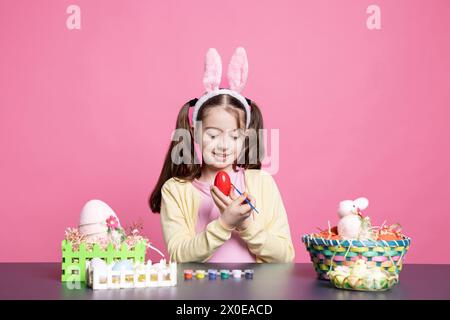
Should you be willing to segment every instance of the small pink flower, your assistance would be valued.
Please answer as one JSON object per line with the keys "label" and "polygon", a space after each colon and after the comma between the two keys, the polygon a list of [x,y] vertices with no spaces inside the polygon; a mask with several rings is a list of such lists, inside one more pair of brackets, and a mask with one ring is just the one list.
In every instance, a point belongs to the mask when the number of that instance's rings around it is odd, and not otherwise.
{"label": "small pink flower", "polygon": [[108,228],[113,229],[117,229],[118,227],[118,221],[116,217],[111,215],[106,221]]}

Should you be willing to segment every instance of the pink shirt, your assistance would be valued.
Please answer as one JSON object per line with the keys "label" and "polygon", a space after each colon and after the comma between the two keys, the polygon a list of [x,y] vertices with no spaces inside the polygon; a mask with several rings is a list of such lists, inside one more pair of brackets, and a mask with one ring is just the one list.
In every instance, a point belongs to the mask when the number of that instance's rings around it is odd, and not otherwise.
{"label": "pink shirt", "polygon": [[[209,262],[215,262],[224,263],[228,262],[235,263],[248,263],[255,262],[255,257],[248,249],[245,241],[241,239],[237,231],[232,231],[232,234],[229,240],[216,250],[208,261]],[[192,183],[200,192],[201,196],[201,200],[196,227],[196,233],[203,232],[208,224],[219,217],[220,213],[211,196],[209,183],[204,182],[194,179]],[[243,193],[245,190],[244,168],[237,168],[238,172],[233,171],[230,175],[231,182]]]}

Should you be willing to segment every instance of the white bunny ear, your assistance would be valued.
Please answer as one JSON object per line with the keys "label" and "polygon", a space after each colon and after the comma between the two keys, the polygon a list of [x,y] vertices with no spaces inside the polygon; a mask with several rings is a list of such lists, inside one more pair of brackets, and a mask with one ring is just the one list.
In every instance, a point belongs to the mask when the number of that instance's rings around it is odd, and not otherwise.
{"label": "white bunny ear", "polygon": [[239,92],[244,88],[246,83],[248,75],[248,64],[247,55],[245,49],[239,46],[235,51],[230,61],[228,68],[228,75],[227,73],[230,89]]}
{"label": "white bunny ear", "polygon": [[205,70],[203,78],[203,82],[206,92],[209,92],[218,89],[221,81],[222,73],[222,65],[221,58],[219,54],[216,49],[210,48],[207,52],[205,60]]}
{"label": "white bunny ear", "polygon": [[369,203],[368,199],[364,197],[360,197],[355,200],[354,201],[358,208],[362,210],[366,209],[368,207]]}

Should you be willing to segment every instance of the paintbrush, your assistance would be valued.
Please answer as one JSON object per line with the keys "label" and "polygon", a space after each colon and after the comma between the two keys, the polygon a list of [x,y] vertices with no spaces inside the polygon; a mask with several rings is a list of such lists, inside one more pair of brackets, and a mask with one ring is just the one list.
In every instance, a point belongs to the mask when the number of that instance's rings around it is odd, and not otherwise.
{"label": "paintbrush", "polygon": [[[259,214],[259,212],[251,203],[248,199],[249,198],[245,197],[245,200],[248,205],[249,203],[249,205],[253,210]],[[239,191],[237,187],[233,184],[231,184],[238,193],[238,194],[242,196],[244,194],[240,191]]]}

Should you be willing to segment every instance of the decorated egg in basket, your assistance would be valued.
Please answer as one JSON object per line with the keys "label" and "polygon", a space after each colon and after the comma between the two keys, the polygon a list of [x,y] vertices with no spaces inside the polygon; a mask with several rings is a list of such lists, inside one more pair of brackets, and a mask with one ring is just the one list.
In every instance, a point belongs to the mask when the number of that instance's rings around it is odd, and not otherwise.
{"label": "decorated egg in basket", "polygon": [[83,206],[80,217],[79,229],[80,233],[84,235],[87,239],[96,240],[106,240],[108,236],[107,232],[108,232],[107,220],[111,217],[115,217],[118,225],[120,228],[120,224],[116,214],[109,205],[102,201],[93,199],[89,201]]}
{"label": "decorated egg in basket", "polygon": [[340,266],[336,267],[335,269],[328,272],[328,276],[331,282],[336,288],[363,291],[383,291],[391,289],[398,281],[398,274],[391,274],[379,267],[368,267],[366,260],[358,259],[353,266],[354,267]]}

